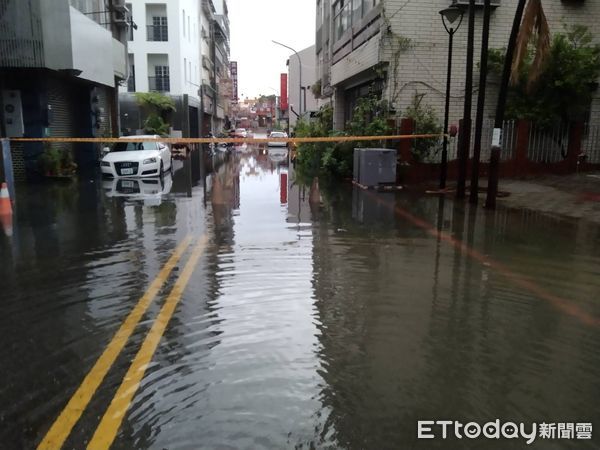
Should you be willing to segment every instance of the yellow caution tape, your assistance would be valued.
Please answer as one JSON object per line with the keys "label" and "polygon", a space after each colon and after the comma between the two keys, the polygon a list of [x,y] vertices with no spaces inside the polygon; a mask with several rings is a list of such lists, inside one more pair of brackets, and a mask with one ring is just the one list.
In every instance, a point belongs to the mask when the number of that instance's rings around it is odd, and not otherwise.
{"label": "yellow caution tape", "polygon": [[370,136],[353,136],[319,137],[279,138],[140,138],[136,136],[131,136],[120,138],[69,138],[65,137],[45,138],[11,138],[10,142],[37,142],[60,143],[100,143],[105,144],[122,142],[128,140],[135,142],[162,142],[172,144],[214,144],[225,143],[242,144],[278,142],[292,143],[296,144],[301,143],[336,142],[369,141],[392,140],[420,139],[429,138],[443,138],[444,134],[427,134],[415,135]]}

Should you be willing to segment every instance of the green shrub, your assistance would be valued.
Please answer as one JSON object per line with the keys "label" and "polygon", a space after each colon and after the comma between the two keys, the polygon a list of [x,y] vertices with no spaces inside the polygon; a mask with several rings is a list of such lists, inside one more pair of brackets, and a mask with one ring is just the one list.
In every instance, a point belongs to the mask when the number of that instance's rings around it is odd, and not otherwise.
{"label": "green shrub", "polygon": [[176,111],[175,103],[171,97],[157,92],[150,92],[146,93],[135,93],[138,104],[145,112],[148,115],[144,122],[144,131],[149,134],[155,134],[163,136],[168,135],[170,127],[169,119],[172,113]]}
{"label": "green shrub", "polygon": [[[321,108],[315,120],[309,122],[305,121],[299,121],[295,129],[295,135],[299,137],[366,136],[388,135],[393,131],[389,125],[390,113],[387,103],[379,99],[374,93],[359,99],[354,109],[352,120],[347,123],[345,132],[333,131],[333,108],[328,105]],[[297,160],[297,172],[298,178],[309,183],[313,178],[320,175],[326,177],[346,177],[351,176],[353,168],[353,155],[355,147],[386,146],[388,142],[374,141],[303,143],[298,145]]]}
{"label": "green shrub", "polygon": [[[443,128],[440,124],[435,112],[431,106],[422,104],[423,95],[415,95],[411,104],[405,111],[404,117],[413,119],[415,123],[415,134],[442,134]],[[436,154],[440,147],[440,137],[433,137],[431,138],[422,138],[414,140],[412,152],[413,158],[417,161],[428,161]]]}
{"label": "green shrub", "polygon": [[[534,57],[533,49],[529,52],[520,70],[518,79],[514,80],[509,92],[506,114],[507,119],[527,119],[532,120],[543,126],[550,126],[558,121],[584,120],[589,110],[600,73],[600,45],[593,42],[593,34],[584,26],[579,25],[568,28],[563,32],[555,34],[551,44],[550,53],[537,82],[532,86],[528,86],[528,75]],[[490,72],[501,75],[505,57],[505,50],[494,49],[490,53]]]}
{"label": "green shrub", "polygon": [[72,154],[70,150],[54,147],[50,144],[47,144],[37,160],[39,170],[43,175],[50,176],[69,176],[74,174],[78,166],[74,163]]}

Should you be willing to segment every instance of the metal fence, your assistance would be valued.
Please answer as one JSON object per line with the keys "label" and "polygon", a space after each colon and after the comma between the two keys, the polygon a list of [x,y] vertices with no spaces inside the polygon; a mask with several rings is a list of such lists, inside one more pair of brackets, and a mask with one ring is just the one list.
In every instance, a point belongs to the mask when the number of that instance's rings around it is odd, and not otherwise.
{"label": "metal fence", "polygon": [[529,142],[527,156],[529,161],[540,163],[554,163],[562,161],[566,158],[569,142],[569,125],[566,123],[558,123],[550,127],[546,126],[542,127],[534,124],[531,125],[529,135]]}
{"label": "metal fence", "polygon": [[584,128],[581,151],[585,156],[586,162],[591,163],[600,164],[600,124],[595,124],[585,123]]}
{"label": "metal fence", "polygon": [[170,76],[163,76],[161,77],[148,77],[149,87],[149,91],[166,92],[170,91]]}
{"label": "metal fence", "polygon": [[[516,138],[516,121],[510,120],[506,120],[503,125],[501,160],[508,160],[513,157]],[[481,154],[480,161],[485,162],[490,160],[494,121],[491,119],[486,119],[483,124],[482,133]],[[450,138],[448,149],[448,160],[450,161],[458,159],[458,137]],[[475,129],[474,123],[471,132],[470,151],[469,156],[472,157],[474,152]],[[431,162],[441,162],[441,143],[438,151],[436,152]]]}

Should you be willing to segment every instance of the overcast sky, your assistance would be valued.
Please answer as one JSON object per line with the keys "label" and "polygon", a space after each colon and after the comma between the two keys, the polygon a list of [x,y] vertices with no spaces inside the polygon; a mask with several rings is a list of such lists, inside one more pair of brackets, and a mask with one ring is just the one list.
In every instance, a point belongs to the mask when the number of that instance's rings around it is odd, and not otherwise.
{"label": "overcast sky", "polygon": [[276,40],[299,51],[314,44],[315,38],[315,0],[228,0],[231,31],[231,61],[238,61],[238,94],[240,98],[275,94],[279,95],[280,73],[287,73],[286,61],[292,52],[271,42],[271,40]]}

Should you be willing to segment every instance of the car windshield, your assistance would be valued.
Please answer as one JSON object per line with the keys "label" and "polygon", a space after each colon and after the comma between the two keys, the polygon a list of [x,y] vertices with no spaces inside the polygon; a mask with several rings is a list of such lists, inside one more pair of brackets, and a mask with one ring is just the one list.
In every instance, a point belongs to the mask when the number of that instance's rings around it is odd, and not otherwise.
{"label": "car windshield", "polygon": [[273,132],[272,134],[271,132],[271,137],[276,138],[282,138],[286,137],[284,132]]}
{"label": "car windshield", "polygon": [[157,142],[118,142],[114,147],[112,151],[113,152],[137,151],[150,150],[157,150]]}
{"label": "car windshield", "polygon": [[244,132],[247,130],[243,128],[239,128],[235,130],[237,131],[235,132]]}

